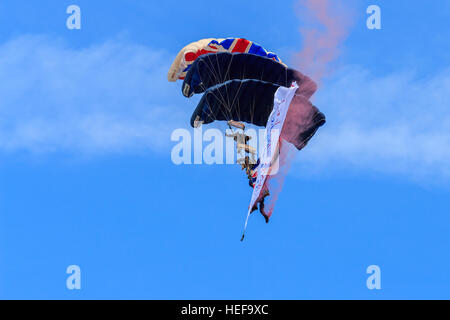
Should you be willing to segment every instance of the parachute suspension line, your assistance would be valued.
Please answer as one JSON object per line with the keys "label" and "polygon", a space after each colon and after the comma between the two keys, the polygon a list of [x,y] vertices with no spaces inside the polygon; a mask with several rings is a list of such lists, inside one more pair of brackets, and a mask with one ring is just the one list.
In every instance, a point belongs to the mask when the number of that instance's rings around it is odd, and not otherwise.
{"label": "parachute suspension line", "polygon": [[[228,113],[228,115],[226,114],[221,110],[222,114],[226,117],[224,118],[230,119],[231,117],[231,106],[229,106],[229,101],[225,101],[225,99],[222,95],[220,91],[218,91],[219,97],[216,95],[213,96],[218,99],[217,100],[221,102],[225,109]],[[222,78],[220,74],[220,69],[216,71],[214,68],[210,67],[210,65],[214,65],[211,63],[206,65],[209,71],[210,78],[211,80],[212,76],[216,83],[223,83]],[[201,84],[200,84],[204,91],[208,90],[207,89],[203,84],[202,82]],[[207,60],[212,61],[210,56],[209,55]],[[209,115],[209,116],[213,115],[212,110],[211,111]],[[216,56],[216,58],[218,64],[218,59]],[[228,97],[228,92],[227,94],[227,99]]]}
{"label": "parachute suspension line", "polygon": [[[236,96],[238,95],[243,83],[242,80],[243,80],[247,79],[246,72],[246,65],[244,65],[244,69],[242,73],[242,76],[240,85],[238,91],[237,90]],[[237,107],[237,111],[239,119],[241,118],[241,107],[238,99]]]}
{"label": "parachute suspension line", "polygon": [[[227,70],[226,71],[224,75],[221,74],[221,70],[219,67],[217,71],[218,75],[216,73],[214,69],[214,75],[216,79],[216,83],[221,83],[225,82],[230,71],[233,59],[233,55],[228,64]],[[225,107],[229,113],[229,115],[228,120],[232,120],[232,106],[230,103],[229,98],[228,89],[229,88],[225,87],[226,93],[227,103]],[[216,61],[217,67],[219,64],[219,60],[217,55],[214,55]],[[208,58],[211,62],[211,58],[209,55]]]}
{"label": "parachute suspension line", "polygon": [[[214,75],[216,82],[217,83],[224,83],[229,72],[231,68],[232,60],[232,58],[228,64],[228,66],[227,70],[223,76],[221,73],[221,68],[218,68],[217,73],[216,70],[212,70],[212,74]],[[224,115],[227,120],[232,120],[232,104],[230,104],[228,91],[228,87],[225,87],[226,94],[225,92],[226,97],[221,96],[225,109],[228,113],[228,117],[225,113]],[[214,55],[214,56],[216,60],[216,64],[219,65],[219,61],[217,55]],[[209,60],[214,59],[210,56],[207,56]],[[211,65],[213,65],[212,62]]]}
{"label": "parachute suspension line", "polygon": [[[247,144],[248,138],[243,132],[241,133],[236,130],[233,130],[233,127],[240,130],[245,131],[245,125],[237,121],[233,120],[232,111],[231,113],[232,108],[230,103],[228,99],[229,97],[228,92],[226,87],[226,97],[225,98],[219,90],[217,94],[212,93],[215,98],[224,106],[225,112],[221,109],[220,110],[225,119],[228,119],[228,126],[232,133],[227,137],[232,137],[237,143],[236,147],[238,153],[244,150],[244,156],[241,160],[241,165],[245,166],[248,161],[246,161],[245,153],[250,150]],[[208,110],[208,117],[216,118],[216,116],[210,107]],[[214,71],[210,69],[210,74],[214,75],[216,79],[221,76]],[[233,100],[233,104],[236,100],[239,103],[237,96]],[[206,89],[204,85],[201,83],[202,88]],[[240,90],[242,84],[239,89]]]}
{"label": "parachute suspension line", "polygon": [[[215,95],[214,96],[221,102],[228,114],[224,113],[221,109],[222,114],[226,119],[230,119],[232,115],[231,114],[231,106],[229,106],[229,101],[226,101],[227,99],[225,100],[225,97],[223,97],[220,91],[218,91],[219,97]],[[206,64],[210,72],[209,74],[213,76],[216,83],[223,83],[222,78],[220,73],[220,69],[216,71],[214,68],[209,68],[211,67],[207,64]],[[202,84],[201,85],[205,92],[207,88]],[[207,60],[212,61],[210,56],[209,55]],[[218,63],[218,58],[216,57],[217,65]],[[228,93],[226,93],[227,97],[228,98]],[[214,65],[211,62],[210,65]],[[212,116],[212,111],[211,114]]]}
{"label": "parachute suspension line", "polygon": [[[228,119],[230,118],[229,113],[228,107],[227,102],[220,92],[219,90],[218,95],[212,92],[213,96],[225,107],[225,111],[228,112],[228,114],[223,111],[222,108],[219,109],[223,116]],[[208,116],[208,117],[215,118],[215,115],[212,110],[209,103],[208,104],[209,109]],[[205,87],[202,83],[201,86],[205,91],[206,89]]]}
{"label": "parachute suspension line", "polygon": [[256,97],[254,94],[253,98],[250,114],[251,119],[251,123],[255,122],[254,121],[255,112],[256,104]]}

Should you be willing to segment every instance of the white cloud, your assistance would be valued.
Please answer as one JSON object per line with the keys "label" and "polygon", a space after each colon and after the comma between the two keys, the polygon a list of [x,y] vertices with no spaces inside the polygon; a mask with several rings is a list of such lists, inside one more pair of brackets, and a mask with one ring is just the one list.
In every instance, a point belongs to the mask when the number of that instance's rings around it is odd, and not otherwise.
{"label": "white cloud", "polygon": [[392,172],[404,174],[414,179],[423,177],[444,178],[450,177],[450,94],[450,69],[443,70],[440,74],[425,78],[419,78],[412,72],[393,73],[385,76],[373,76],[367,71],[357,67],[348,67],[319,89],[315,103],[327,116],[328,121],[299,157],[299,161],[320,171],[351,166],[358,169],[369,170],[377,172]]}
{"label": "white cloud", "polygon": [[[0,44],[0,152],[26,151],[36,153],[59,152],[88,153],[118,153],[150,150],[168,152],[172,144],[169,138],[173,129],[187,126],[194,103],[181,96],[179,86],[166,82],[166,74],[173,55],[163,51],[117,39],[82,49],[71,48],[61,41],[40,36],[24,36]],[[430,77],[419,77],[411,70],[376,77],[360,67],[352,66],[346,68],[322,86],[316,94],[314,102],[327,116],[327,123],[299,155],[299,162],[322,173],[341,168],[351,167],[365,171],[402,173],[411,177],[450,177],[450,68]]]}
{"label": "white cloud", "polygon": [[167,83],[166,76],[171,57],[166,52],[116,39],[84,49],[75,49],[58,40],[40,36],[24,36],[9,41],[0,45],[0,128],[0,152],[27,151],[39,153],[61,151],[89,153],[103,153],[150,149],[156,151],[170,144],[170,132],[179,125],[187,126],[190,108],[182,108],[186,103],[181,96],[178,86]]}

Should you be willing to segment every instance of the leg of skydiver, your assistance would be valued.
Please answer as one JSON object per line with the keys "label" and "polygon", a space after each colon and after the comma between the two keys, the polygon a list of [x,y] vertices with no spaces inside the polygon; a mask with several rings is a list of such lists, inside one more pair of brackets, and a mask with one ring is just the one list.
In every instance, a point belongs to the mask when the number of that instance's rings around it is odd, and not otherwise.
{"label": "leg of skydiver", "polygon": [[265,192],[265,194],[262,199],[259,203],[259,209],[261,213],[265,219],[266,223],[270,222],[269,221],[269,217],[265,211],[265,206],[264,202],[266,197],[270,195],[270,194],[267,189]]}

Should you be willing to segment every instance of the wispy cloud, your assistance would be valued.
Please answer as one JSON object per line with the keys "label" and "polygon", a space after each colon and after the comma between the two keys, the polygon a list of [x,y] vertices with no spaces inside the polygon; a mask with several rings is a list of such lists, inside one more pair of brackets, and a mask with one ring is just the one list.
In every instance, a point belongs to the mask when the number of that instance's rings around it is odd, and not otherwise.
{"label": "wispy cloud", "polygon": [[347,67],[321,88],[315,102],[327,115],[328,121],[301,157],[301,162],[313,165],[321,171],[351,166],[369,171],[402,173],[412,178],[434,177],[442,177],[446,179],[450,177],[450,95],[450,68],[431,77],[421,78],[410,72],[403,72],[382,76],[373,76],[367,70],[356,67]]}
{"label": "wispy cloud", "polygon": [[158,150],[169,143],[170,132],[188,116],[186,111],[178,103],[178,89],[166,83],[165,77],[170,63],[170,55],[162,51],[116,39],[84,49],[71,48],[61,41],[41,36],[24,36],[9,41],[0,45],[0,128],[0,152],[18,151],[43,152],[64,151],[90,153],[122,152],[126,150]]}
{"label": "wispy cloud", "polygon": [[[0,152],[28,151],[33,153],[66,152],[94,154],[99,153],[124,153],[149,150],[167,152],[172,145],[169,138],[173,129],[187,125],[193,103],[180,96],[178,86],[166,83],[165,76],[172,57],[165,52],[117,39],[83,49],[70,48],[63,42],[40,36],[25,36],[0,44]],[[375,76],[366,69],[350,65],[327,80],[316,94],[314,102],[327,116],[327,125],[321,128],[308,147],[299,153],[299,162],[323,173],[337,168],[350,167],[365,171],[400,173],[413,178],[428,176],[450,178],[450,68],[430,77],[419,77],[412,71]]]}

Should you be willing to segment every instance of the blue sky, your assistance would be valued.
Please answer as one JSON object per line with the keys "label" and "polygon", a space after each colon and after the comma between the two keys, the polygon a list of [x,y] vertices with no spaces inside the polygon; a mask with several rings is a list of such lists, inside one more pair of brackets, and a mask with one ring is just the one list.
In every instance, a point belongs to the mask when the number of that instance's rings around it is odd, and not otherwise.
{"label": "blue sky", "polygon": [[[148,299],[381,299],[450,298],[450,216],[450,97],[450,28],[446,28],[450,15],[449,1],[345,1],[353,24],[330,73],[322,82],[313,102],[327,115],[328,122],[298,156],[287,179],[270,224],[266,225],[260,216],[252,216],[245,243],[239,242],[251,191],[237,166],[175,166],[170,159],[170,133],[177,128],[188,128],[190,115],[196,103],[182,97],[179,84],[166,83],[166,72],[177,51],[187,43],[206,37],[239,36],[254,40],[289,61],[303,46],[298,28],[304,24],[294,12],[294,1],[228,1],[224,2],[194,1],[182,5],[179,1],[44,1],[19,0],[0,3],[0,248],[0,298],[55,299],[133,298]],[[72,264],[82,267],[82,291],[67,291],[65,269]],[[382,30],[367,30],[365,9],[372,3],[382,8]],[[66,29],[66,8],[73,3],[82,7],[82,30]],[[366,288],[366,267],[379,264],[382,274],[382,289],[374,292]]]}

